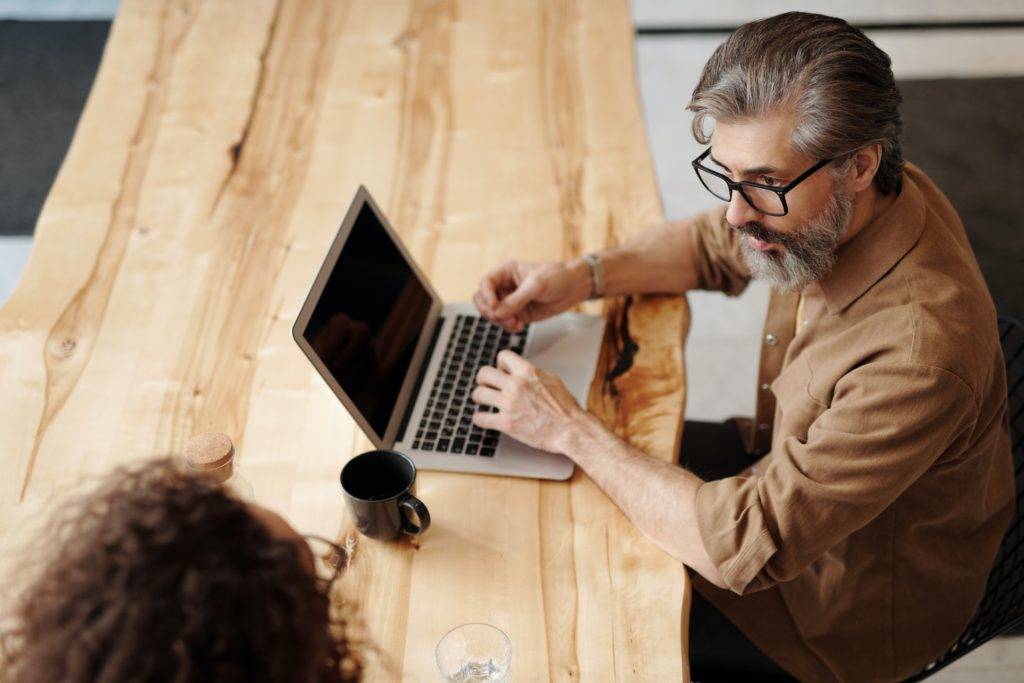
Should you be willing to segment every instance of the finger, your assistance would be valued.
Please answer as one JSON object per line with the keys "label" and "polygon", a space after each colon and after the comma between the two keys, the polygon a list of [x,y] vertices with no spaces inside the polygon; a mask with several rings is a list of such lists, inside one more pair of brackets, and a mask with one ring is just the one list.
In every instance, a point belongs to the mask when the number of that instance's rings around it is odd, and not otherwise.
{"label": "finger", "polygon": [[486,303],[492,308],[498,304],[500,296],[498,292],[514,290],[517,284],[515,280],[514,271],[515,262],[510,260],[485,274],[479,284],[479,289]]}
{"label": "finger", "polygon": [[484,366],[478,372],[476,378],[478,385],[500,389],[507,387],[510,379],[507,374],[491,366]]}
{"label": "finger", "polygon": [[538,279],[534,278],[528,278],[514,291],[503,299],[494,309],[495,315],[500,318],[507,318],[516,314],[536,297],[540,289],[540,283]]}
{"label": "finger", "polygon": [[536,367],[511,350],[506,349],[499,352],[497,359],[497,367],[512,375],[525,376],[530,376],[536,372]]}
{"label": "finger", "polygon": [[473,296],[473,302],[483,318],[490,320],[493,318],[493,309],[485,300],[484,295],[478,291]]}
{"label": "finger", "polygon": [[494,323],[509,331],[513,332],[518,331],[516,327],[521,328],[521,322],[517,316],[511,316],[506,318],[494,319]]}
{"label": "finger", "polygon": [[503,421],[502,417],[498,414],[485,412],[476,412],[472,418],[474,425],[483,429],[493,429],[502,431]]}
{"label": "finger", "polygon": [[478,386],[471,394],[471,399],[479,405],[494,406],[501,408],[503,403],[503,396],[501,392],[492,388],[484,386]]}
{"label": "finger", "polygon": [[494,284],[489,277],[485,276],[480,282],[477,294],[484,305],[489,309],[493,308],[497,302],[497,297]]}

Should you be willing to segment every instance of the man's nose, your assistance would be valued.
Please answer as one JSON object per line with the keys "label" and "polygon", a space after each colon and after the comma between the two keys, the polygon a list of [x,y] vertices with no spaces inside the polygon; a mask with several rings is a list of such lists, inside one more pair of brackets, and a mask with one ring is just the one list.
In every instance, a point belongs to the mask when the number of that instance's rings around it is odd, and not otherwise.
{"label": "man's nose", "polygon": [[726,214],[726,218],[729,223],[736,226],[741,226],[747,223],[763,219],[763,214],[753,208],[745,198],[738,190],[734,190],[732,194]]}

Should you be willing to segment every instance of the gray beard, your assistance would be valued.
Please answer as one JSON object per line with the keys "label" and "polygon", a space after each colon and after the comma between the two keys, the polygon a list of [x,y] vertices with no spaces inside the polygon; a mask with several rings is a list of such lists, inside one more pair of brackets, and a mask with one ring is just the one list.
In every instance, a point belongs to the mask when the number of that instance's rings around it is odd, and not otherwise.
{"label": "gray beard", "polygon": [[765,280],[775,289],[781,292],[800,291],[807,285],[823,278],[830,272],[835,262],[837,245],[847,229],[853,210],[853,201],[848,195],[836,193],[832,195],[826,207],[796,232],[780,243],[785,247],[781,254],[759,251],[751,247],[745,236],[740,238],[743,257],[754,278]]}

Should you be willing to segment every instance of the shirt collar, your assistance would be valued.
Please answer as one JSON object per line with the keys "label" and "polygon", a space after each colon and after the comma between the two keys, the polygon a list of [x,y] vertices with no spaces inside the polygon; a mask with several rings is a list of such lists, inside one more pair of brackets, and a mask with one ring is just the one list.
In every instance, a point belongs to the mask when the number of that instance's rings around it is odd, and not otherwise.
{"label": "shirt collar", "polygon": [[921,172],[908,163],[905,167],[901,192],[893,203],[849,241],[839,248],[836,261],[830,273],[817,283],[822,290],[829,313],[836,315],[856,300],[895,266],[898,261],[916,244],[923,230],[925,214],[924,200],[920,189],[912,177]]}

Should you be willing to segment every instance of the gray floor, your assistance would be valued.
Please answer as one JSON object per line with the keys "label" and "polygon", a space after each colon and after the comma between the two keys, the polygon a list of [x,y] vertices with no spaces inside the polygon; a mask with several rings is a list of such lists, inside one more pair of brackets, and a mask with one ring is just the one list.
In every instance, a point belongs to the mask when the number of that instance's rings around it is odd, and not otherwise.
{"label": "gray floor", "polygon": [[18,237],[0,237],[0,307],[7,300],[16,287],[22,272],[27,262],[32,243],[32,237],[16,236]]}
{"label": "gray floor", "polygon": [[[664,205],[668,218],[684,217],[705,209],[714,201],[693,182],[689,162],[699,149],[690,136],[684,107],[701,66],[722,36],[690,35],[667,37],[640,37],[637,48],[640,91]],[[694,321],[687,344],[688,418],[717,419],[753,411],[755,374],[760,331],[768,294],[766,287],[756,283],[737,299],[709,293],[693,293],[690,297]],[[1024,30],[1001,30],[940,32],[886,32],[872,35],[892,57],[897,78],[919,78],[1024,75]],[[894,3],[876,0],[868,2],[804,2],[801,8],[841,14],[846,10],[862,21],[1022,18],[1024,11],[1019,2],[992,0],[966,5],[958,0]],[[733,25],[747,19],[788,9],[788,3],[766,0],[755,5],[737,0],[698,4],[656,0],[633,0],[634,20],[640,25]],[[1024,638],[995,640],[934,678],[939,681],[974,681],[995,682],[1024,680]],[[59,19],[110,17],[118,0],[0,0],[0,18]],[[0,237],[0,306],[10,296],[27,261],[31,237]]]}
{"label": "gray floor", "polygon": [[84,20],[111,19],[116,12],[120,0],[0,0],[0,19],[35,20]]}
{"label": "gray floor", "polygon": [[31,236],[38,216],[51,184],[61,166],[81,112],[91,88],[109,32],[110,20],[93,21],[71,20],[67,21],[0,21],[0,177],[0,236]]}

